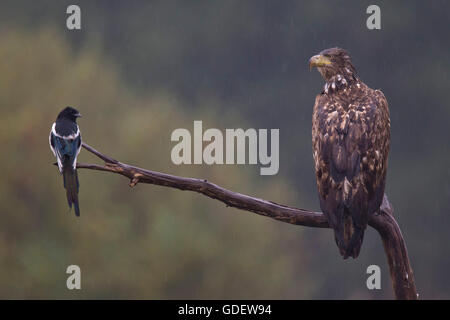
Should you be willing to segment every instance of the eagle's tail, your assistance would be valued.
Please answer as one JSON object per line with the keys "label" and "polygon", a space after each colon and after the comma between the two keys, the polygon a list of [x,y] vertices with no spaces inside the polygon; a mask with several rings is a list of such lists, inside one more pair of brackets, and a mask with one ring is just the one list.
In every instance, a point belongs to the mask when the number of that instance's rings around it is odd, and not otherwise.
{"label": "eagle's tail", "polygon": [[344,257],[344,259],[349,258],[347,257],[352,256],[354,259],[357,258],[360,252],[361,246],[363,241],[364,233],[364,229],[358,227],[354,227],[353,232],[353,233],[347,246],[346,251]]}
{"label": "eagle's tail", "polygon": [[63,166],[64,186],[66,190],[67,199],[69,207],[72,208],[72,203],[74,206],[76,216],[80,216],[80,212],[79,208],[78,197],[79,182],[78,181],[77,170],[72,167],[73,166],[69,164]]}
{"label": "eagle's tail", "polygon": [[349,257],[357,258],[360,252],[361,247],[363,240],[365,228],[362,228],[356,224],[347,208],[344,208],[344,213],[342,217],[341,224],[335,230],[335,236],[336,242],[339,248],[340,253],[345,260]]}

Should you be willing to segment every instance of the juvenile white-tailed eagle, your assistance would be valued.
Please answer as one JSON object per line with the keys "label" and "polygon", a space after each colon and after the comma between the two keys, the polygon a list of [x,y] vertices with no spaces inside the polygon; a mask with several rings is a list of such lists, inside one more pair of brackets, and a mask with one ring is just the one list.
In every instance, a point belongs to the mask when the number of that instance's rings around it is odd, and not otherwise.
{"label": "juvenile white-tailed eagle", "polygon": [[360,80],[347,52],[340,48],[331,48],[323,51],[309,59],[310,68],[316,67],[325,81],[324,89],[316,98],[313,112],[312,131],[313,155],[321,209],[326,216],[330,225],[334,230],[336,242],[344,259],[350,256],[356,258],[359,254],[369,217],[380,207],[384,193],[390,138],[390,120],[387,100],[380,90],[373,90]]}

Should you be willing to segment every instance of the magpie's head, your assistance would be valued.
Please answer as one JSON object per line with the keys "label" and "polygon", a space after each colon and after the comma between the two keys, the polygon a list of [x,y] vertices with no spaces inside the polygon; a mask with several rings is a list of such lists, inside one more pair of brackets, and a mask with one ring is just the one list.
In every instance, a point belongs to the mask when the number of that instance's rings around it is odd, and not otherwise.
{"label": "magpie's head", "polygon": [[58,119],[67,119],[76,122],[76,118],[81,117],[81,114],[75,109],[69,106],[68,106],[60,112],[57,118]]}

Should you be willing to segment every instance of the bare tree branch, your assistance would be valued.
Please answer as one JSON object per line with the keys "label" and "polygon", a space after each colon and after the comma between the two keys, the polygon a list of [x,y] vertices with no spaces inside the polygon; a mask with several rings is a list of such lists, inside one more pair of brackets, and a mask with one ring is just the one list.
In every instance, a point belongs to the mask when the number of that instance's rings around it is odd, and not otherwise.
{"label": "bare tree branch", "polygon": [[[148,170],[122,163],[110,157],[103,154],[85,143],[82,144],[85,149],[106,162],[104,166],[94,164],[78,163],[77,168],[105,171],[120,174],[130,179],[130,188],[139,183],[146,183],[196,192],[225,203],[227,206],[249,211],[284,222],[304,226],[320,228],[329,228],[326,217],[321,213],[292,207],[234,192],[202,179],[181,177]],[[413,272],[408,257],[406,245],[398,225],[393,216],[393,208],[385,195],[379,211],[369,219],[369,225],[378,231],[382,239],[389,266],[394,292],[397,299],[405,299],[414,300],[418,298],[415,285]]]}

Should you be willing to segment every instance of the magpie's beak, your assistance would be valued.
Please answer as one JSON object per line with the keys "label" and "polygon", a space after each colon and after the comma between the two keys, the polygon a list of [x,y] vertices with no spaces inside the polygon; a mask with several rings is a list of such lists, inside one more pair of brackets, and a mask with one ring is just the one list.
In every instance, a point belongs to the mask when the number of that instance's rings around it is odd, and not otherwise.
{"label": "magpie's beak", "polygon": [[76,116],[74,117],[78,117],[76,118],[81,117],[83,116],[79,113],[78,113],[74,115]]}

